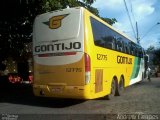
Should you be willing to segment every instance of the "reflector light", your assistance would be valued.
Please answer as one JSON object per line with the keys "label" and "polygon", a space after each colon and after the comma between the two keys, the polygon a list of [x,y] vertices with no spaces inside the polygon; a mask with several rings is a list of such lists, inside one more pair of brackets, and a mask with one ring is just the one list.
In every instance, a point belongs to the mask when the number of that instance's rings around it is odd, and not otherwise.
{"label": "reflector light", "polygon": [[76,55],[77,52],[60,52],[58,53],[51,53],[39,54],[38,57],[46,57],[59,56],[63,56]]}

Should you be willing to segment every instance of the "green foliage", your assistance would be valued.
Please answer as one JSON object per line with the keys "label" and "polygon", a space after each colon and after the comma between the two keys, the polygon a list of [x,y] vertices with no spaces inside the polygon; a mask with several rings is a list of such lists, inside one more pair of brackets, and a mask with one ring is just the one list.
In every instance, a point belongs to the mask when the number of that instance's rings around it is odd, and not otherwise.
{"label": "green foliage", "polygon": [[[91,6],[91,4],[96,0],[83,0],[83,2],[82,2],[75,0],[42,0],[40,4],[40,8],[42,9],[39,9],[39,14],[45,13],[46,12],[53,11],[59,9],[63,9],[67,7],[76,7],[81,6],[87,9],[94,14],[99,17],[100,17],[99,14],[99,13],[98,9]],[[116,22],[118,21],[114,18],[110,19],[111,18],[105,18],[101,17],[104,21],[111,25],[112,25]]]}
{"label": "green foliage", "polygon": [[72,7],[78,6],[78,2],[75,0],[42,0],[41,5],[40,3],[42,10],[43,11],[39,11],[42,13],[55,10],[59,9],[63,9],[67,7],[67,6]]}
{"label": "green foliage", "polygon": [[[154,65],[155,65],[159,66],[159,71],[160,73],[160,47],[158,48],[152,51],[155,51],[153,52],[154,56],[153,61]],[[159,41],[160,39],[160,38],[158,39]],[[160,45],[160,42],[159,43]]]}
{"label": "green foliage", "polygon": [[146,51],[146,53],[150,53],[154,51],[155,49],[155,47],[154,46],[150,46]]}
{"label": "green foliage", "polygon": [[87,3],[85,4],[90,4],[90,5],[96,1],[97,0],[83,0],[83,2]]}
{"label": "green foliage", "polygon": [[155,50],[154,50],[153,54],[154,54],[153,62],[155,65],[159,65],[160,67],[160,48]]}
{"label": "green foliage", "polygon": [[40,8],[42,9],[39,9],[39,14],[41,14],[47,12],[56,10],[61,9],[63,9],[69,7],[76,7],[81,6],[86,8],[91,12],[96,15],[99,16],[99,12],[98,12],[97,8],[92,7],[91,4],[96,0],[83,0],[83,2],[76,0],[42,0],[40,3]]}
{"label": "green foliage", "polygon": [[[51,11],[59,9],[63,9],[67,7],[76,7],[81,6],[87,9],[94,14],[99,17],[100,17],[99,14],[99,13],[98,9],[91,6],[91,4],[96,0],[83,0],[83,2],[82,2],[75,0],[42,0],[40,4],[41,9],[39,10],[39,14],[40,14]],[[116,22],[118,21],[114,18],[110,19],[111,18],[105,18],[101,17],[104,21],[111,25],[112,25]]]}
{"label": "green foliage", "polygon": [[160,48],[156,49],[154,46],[150,46],[146,51],[147,54],[152,54],[153,58],[152,61],[154,65],[159,65],[160,67]]}
{"label": "green foliage", "polygon": [[118,21],[114,18],[110,19],[111,18],[105,18],[101,17],[104,21],[111,25],[112,25]]}

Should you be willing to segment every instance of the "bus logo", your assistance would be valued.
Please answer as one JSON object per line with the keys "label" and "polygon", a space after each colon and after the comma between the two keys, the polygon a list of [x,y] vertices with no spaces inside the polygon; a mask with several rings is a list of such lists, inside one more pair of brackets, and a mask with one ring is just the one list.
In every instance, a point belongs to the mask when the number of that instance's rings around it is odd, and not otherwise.
{"label": "bus logo", "polygon": [[63,15],[55,16],[49,19],[49,28],[52,29],[56,29],[62,26],[61,25],[62,20],[69,14],[67,14]]}

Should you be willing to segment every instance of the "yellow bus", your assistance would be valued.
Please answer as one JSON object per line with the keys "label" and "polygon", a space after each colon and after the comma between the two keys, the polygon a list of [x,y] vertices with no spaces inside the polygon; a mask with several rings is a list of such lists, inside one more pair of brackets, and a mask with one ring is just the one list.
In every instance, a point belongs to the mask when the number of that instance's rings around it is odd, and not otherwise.
{"label": "yellow bus", "polygon": [[34,74],[33,91],[35,96],[48,97],[68,98],[85,99],[93,99],[105,96],[111,96],[120,95],[122,90],[126,87],[138,82],[143,79],[144,69],[144,60],[143,55],[144,53],[143,48],[131,41],[128,37],[116,30],[111,26],[99,18],[94,15],[84,8],[80,7],[70,8],[50,12],[39,15],[35,18],[33,29],[33,47],[34,69]]}

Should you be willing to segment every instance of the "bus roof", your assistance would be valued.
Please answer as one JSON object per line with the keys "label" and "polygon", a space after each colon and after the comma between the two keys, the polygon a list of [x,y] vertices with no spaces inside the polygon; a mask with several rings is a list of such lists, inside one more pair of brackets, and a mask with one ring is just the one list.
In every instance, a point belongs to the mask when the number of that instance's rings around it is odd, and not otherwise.
{"label": "bus roof", "polygon": [[91,13],[91,16],[95,16],[93,17],[95,18],[101,22],[114,31],[126,38],[132,42],[138,45],[139,46],[141,45],[138,44],[129,37],[124,33],[121,31],[115,28],[100,18],[92,13],[88,10],[86,8],[80,7],[74,7],[72,8],[67,8],[58,10],[52,11],[45,13],[42,14],[37,16],[37,17],[41,16],[45,16],[49,14],[54,13],[65,11],[73,11],[77,9],[83,10],[84,12],[87,11]]}

